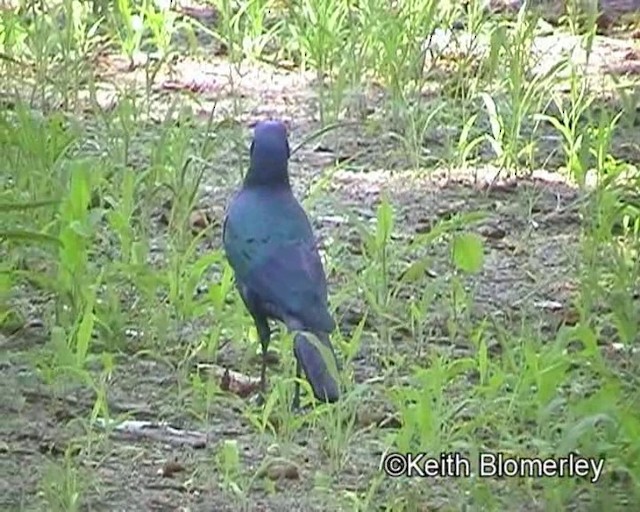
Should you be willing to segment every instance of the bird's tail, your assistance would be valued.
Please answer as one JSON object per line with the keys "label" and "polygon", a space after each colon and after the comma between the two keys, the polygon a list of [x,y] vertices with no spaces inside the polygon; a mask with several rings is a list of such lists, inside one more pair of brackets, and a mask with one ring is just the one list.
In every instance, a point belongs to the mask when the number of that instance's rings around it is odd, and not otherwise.
{"label": "bird's tail", "polygon": [[312,388],[314,394],[317,400],[324,402],[336,402],[340,396],[340,382],[338,372],[338,361],[327,333],[316,334],[308,332],[298,332],[294,339],[294,354]]}

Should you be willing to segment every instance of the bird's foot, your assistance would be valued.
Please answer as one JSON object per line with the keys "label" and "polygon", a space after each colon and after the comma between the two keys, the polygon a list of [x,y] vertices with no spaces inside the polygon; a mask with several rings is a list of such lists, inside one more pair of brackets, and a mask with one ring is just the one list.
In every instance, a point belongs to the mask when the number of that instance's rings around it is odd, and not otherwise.
{"label": "bird's foot", "polygon": [[[261,391],[254,395],[251,401],[254,406],[259,407],[264,407],[267,401],[267,394]],[[300,404],[300,398],[299,393],[296,397],[295,395],[290,406],[290,411],[296,414],[304,412],[304,408]]]}
{"label": "bird's foot", "polygon": [[261,381],[259,389],[253,400],[254,404],[258,407],[262,407],[266,404],[268,396],[266,381],[266,377],[265,379],[264,376],[261,379]]}
{"label": "bird's foot", "polygon": [[265,406],[269,397],[267,393],[259,389],[255,394],[252,395],[250,399],[250,403],[252,406],[260,408]]}
{"label": "bird's foot", "polygon": [[258,394],[256,398],[256,405],[260,407],[265,406],[267,399],[267,390],[266,373],[263,365],[261,373],[260,388]]}
{"label": "bird's foot", "polygon": [[264,393],[260,392],[255,396],[253,401],[255,406],[259,407],[263,407],[266,403],[266,397]]}

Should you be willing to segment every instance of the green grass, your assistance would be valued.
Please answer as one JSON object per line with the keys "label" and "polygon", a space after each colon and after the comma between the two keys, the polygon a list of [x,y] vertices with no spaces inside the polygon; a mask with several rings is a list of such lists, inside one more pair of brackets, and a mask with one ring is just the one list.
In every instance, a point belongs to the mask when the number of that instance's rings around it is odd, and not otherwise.
{"label": "green grass", "polygon": [[[640,502],[639,218],[637,80],[597,74],[586,77],[573,59],[534,52],[543,29],[535,8],[510,17],[487,14],[473,1],[465,14],[455,1],[215,1],[216,19],[185,16],[152,1],[64,2],[22,2],[0,11],[0,393],[3,510],[148,510],[161,503],[173,510],[602,510],[636,510]],[[253,325],[233,286],[233,276],[219,245],[224,208],[247,166],[249,121],[277,114],[292,120],[292,179],[321,235],[333,309],[341,329],[332,336],[343,361],[344,400],[334,406],[314,404],[299,415],[289,412],[295,370],[289,336],[273,336],[279,362],[269,369],[269,394],[263,407],[228,390],[210,363],[256,377],[259,346]],[[381,458],[390,452],[439,454],[456,452],[475,461],[480,452],[500,452],[516,457],[560,458],[572,452],[605,461],[603,475],[595,485],[586,478],[480,478],[476,471],[467,478],[389,478],[380,471]],[[177,446],[165,441],[124,439],[115,426],[127,419],[147,420],[210,434],[204,449]],[[595,20],[575,13],[552,32],[560,37],[578,35],[587,55],[595,56]],[[455,32],[448,46],[424,46],[428,37],[464,16],[469,33]],[[167,88],[190,73],[213,84],[210,89]],[[530,178],[535,171],[557,176],[562,182],[541,184]],[[194,212],[206,212],[208,221],[194,227]],[[434,185],[443,175],[455,179],[443,189]],[[490,169],[495,188],[480,187]]]}

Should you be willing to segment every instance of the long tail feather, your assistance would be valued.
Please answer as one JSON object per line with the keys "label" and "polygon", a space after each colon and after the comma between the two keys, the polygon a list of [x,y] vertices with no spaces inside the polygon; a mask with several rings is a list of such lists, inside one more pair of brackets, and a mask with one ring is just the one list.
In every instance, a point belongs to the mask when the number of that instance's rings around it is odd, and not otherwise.
{"label": "long tail feather", "polygon": [[307,332],[300,332],[295,335],[294,342],[294,353],[312,389],[317,400],[324,402],[336,402],[340,396],[340,389],[337,358],[327,334],[318,335]]}

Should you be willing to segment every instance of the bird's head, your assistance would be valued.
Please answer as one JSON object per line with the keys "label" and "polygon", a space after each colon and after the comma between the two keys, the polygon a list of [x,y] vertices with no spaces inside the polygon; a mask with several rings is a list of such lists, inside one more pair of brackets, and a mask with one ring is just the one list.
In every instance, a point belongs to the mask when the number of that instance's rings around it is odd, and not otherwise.
{"label": "bird's head", "polygon": [[281,121],[264,121],[257,124],[254,130],[254,137],[250,149],[250,165],[245,180],[245,185],[289,185],[288,164],[290,153],[286,127]]}

